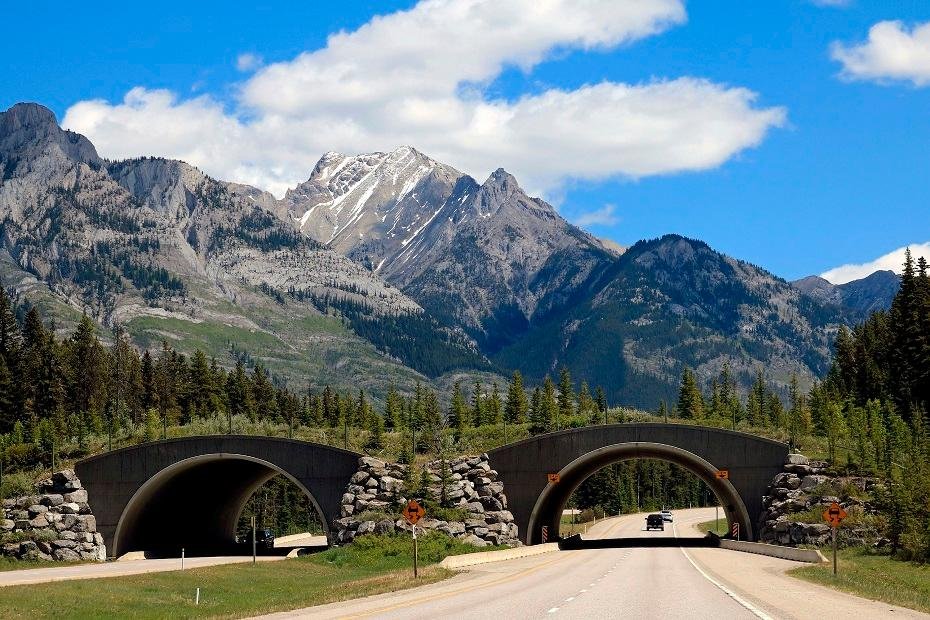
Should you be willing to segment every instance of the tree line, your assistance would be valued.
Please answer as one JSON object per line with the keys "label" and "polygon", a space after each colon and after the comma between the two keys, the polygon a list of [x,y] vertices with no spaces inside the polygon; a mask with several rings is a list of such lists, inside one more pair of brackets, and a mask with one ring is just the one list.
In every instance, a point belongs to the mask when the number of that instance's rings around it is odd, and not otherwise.
{"label": "tree line", "polygon": [[858,474],[876,476],[883,480],[873,499],[885,522],[884,528],[893,552],[900,557],[930,562],[930,424],[927,414],[930,403],[930,275],[927,261],[922,257],[916,260],[906,251],[900,287],[889,310],[878,311],[851,330],[840,325],[834,345],[834,359],[827,376],[804,393],[799,387],[797,377],[792,377],[785,404],[760,370],[744,401],[737,393],[728,365],[711,382],[710,395],[704,394],[692,369],[683,370],[677,403],[670,410],[663,401],[659,407],[659,415],[672,415],[704,423],[748,429],[774,429],[782,432],[795,449],[803,449],[802,438],[825,441],[827,456],[835,468]]}

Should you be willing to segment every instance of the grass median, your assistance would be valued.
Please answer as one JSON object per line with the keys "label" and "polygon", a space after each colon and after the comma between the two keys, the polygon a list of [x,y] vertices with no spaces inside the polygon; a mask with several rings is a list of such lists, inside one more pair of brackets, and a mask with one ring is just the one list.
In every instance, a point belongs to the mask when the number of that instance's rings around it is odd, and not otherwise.
{"label": "grass median", "polygon": [[712,532],[720,536],[724,536],[729,533],[729,527],[727,519],[724,517],[719,518],[721,519],[702,522],[696,526],[701,533]]}
{"label": "grass median", "polygon": [[[906,562],[892,559],[889,555],[862,548],[839,549],[838,558],[838,576],[832,575],[832,562],[793,569],[789,574],[800,578],[867,598],[930,613],[930,565]],[[827,549],[824,554],[830,556]]]}
{"label": "grass median", "polygon": [[[453,574],[434,565],[449,555],[492,549],[471,547],[435,532],[420,538],[419,557],[424,568],[415,582],[412,576],[412,547],[409,535],[360,537],[353,545],[328,550],[315,555],[278,561],[240,564],[111,578],[71,581],[0,588],[3,618],[64,617],[72,618],[132,617],[136,620],[154,618],[240,617],[300,608],[404,589],[441,580]],[[195,591],[201,589],[199,605],[195,604]]]}

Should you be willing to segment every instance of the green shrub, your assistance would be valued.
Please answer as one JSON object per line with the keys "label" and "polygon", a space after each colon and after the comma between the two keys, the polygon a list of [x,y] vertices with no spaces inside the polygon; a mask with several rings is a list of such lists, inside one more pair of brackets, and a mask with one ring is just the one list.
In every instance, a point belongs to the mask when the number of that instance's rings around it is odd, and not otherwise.
{"label": "green shrub", "polygon": [[14,473],[4,473],[0,486],[0,498],[10,498],[33,494],[35,491],[34,482],[35,475],[31,472],[18,472]]}
{"label": "green shrub", "polygon": [[[383,535],[365,535],[357,537],[350,545],[332,548],[314,556],[320,561],[338,566],[361,567],[370,567],[372,571],[385,569],[406,567],[412,565],[412,537],[408,532]],[[430,531],[418,536],[418,555],[420,563],[425,565],[439,562],[447,556],[506,548],[501,546],[475,547],[464,543],[440,532]]]}

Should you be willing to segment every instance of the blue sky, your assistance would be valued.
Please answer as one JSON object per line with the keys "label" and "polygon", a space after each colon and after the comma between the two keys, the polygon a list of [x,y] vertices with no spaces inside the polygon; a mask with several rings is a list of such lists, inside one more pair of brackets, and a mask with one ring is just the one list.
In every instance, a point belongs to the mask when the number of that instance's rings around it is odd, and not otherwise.
{"label": "blue sky", "polygon": [[[930,2],[901,0],[887,2],[790,0],[763,2],[642,0],[653,11],[617,14],[612,32],[602,32],[603,13],[572,23],[578,13],[565,6],[567,27],[553,27],[551,15],[535,23],[515,1],[509,14],[502,2],[483,5],[481,17],[457,14],[458,7],[427,10],[413,2],[259,3],[245,11],[218,3],[114,4],[92,11],[39,2],[6,7],[1,48],[0,109],[26,99],[48,105],[67,125],[88,134],[105,156],[152,154],[186,158],[218,177],[254,183],[276,192],[308,175],[313,161],[325,150],[384,150],[405,142],[479,177],[499,165],[513,171],[528,188],[545,194],[567,218],[624,245],[672,231],[701,239],[723,252],[753,262],[790,279],[848,264],[865,264],[904,246],[930,242],[930,112],[930,34],[917,31],[930,20]],[[881,263],[834,273],[836,281],[898,260],[896,253]],[[359,64],[336,78],[319,74],[349,58]],[[376,15],[392,15],[393,20],[356,35]],[[890,61],[894,45],[905,46],[904,65]],[[869,29],[890,19],[902,22],[883,33]],[[446,29],[432,41],[416,28]],[[328,47],[327,36],[344,31],[346,40]],[[666,118],[671,119],[668,135],[656,137]]]}

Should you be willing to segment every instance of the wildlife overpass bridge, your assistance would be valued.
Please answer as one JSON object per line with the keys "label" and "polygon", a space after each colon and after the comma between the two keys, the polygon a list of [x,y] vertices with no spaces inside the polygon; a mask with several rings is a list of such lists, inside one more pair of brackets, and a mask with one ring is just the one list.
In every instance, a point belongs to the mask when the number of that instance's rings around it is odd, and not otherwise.
{"label": "wildlife overpass bridge", "polygon": [[[323,445],[284,438],[228,435],[181,438],[136,445],[95,456],[76,463],[75,470],[85,487],[109,555],[118,556],[130,551],[175,551],[180,548],[222,551],[234,543],[237,523],[248,498],[266,481],[281,473],[306,493],[321,522],[331,525],[340,515],[341,498],[362,454]],[[585,427],[536,436],[489,451],[490,465],[497,471],[522,538],[528,545],[541,542],[542,525],[557,533],[561,512],[572,492],[591,474],[607,465],[624,460],[650,458],[668,461],[686,468],[708,484],[720,500],[730,523],[739,522],[743,539],[754,540],[764,492],[784,464],[788,445],[742,433],[701,426],[660,424],[620,424]],[[548,474],[559,473],[559,482],[549,482]],[[728,470],[728,479],[716,476],[719,470]]]}

